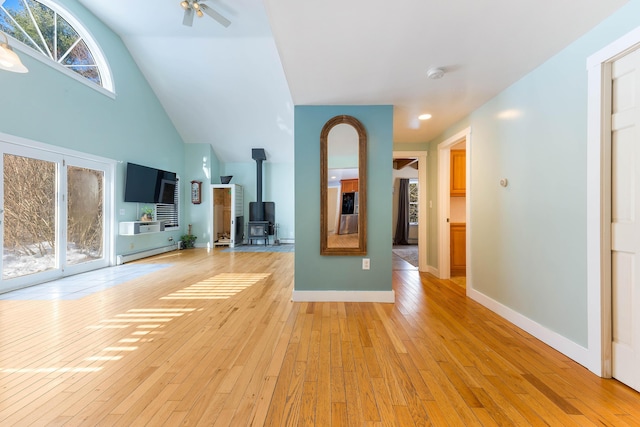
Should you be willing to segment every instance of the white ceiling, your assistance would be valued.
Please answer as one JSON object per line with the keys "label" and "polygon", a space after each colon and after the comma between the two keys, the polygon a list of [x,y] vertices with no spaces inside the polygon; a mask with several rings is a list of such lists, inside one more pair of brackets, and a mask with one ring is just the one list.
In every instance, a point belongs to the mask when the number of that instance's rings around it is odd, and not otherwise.
{"label": "white ceiling", "polygon": [[[195,18],[193,27],[183,27],[180,0],[154,0],[152,5],[148,2],[125,0],[78,0],[120,35],[186,143],[210,143],[223,162],[251,162],[251,148],[264,147],[270,162],[293,162],[293,105],[394,105],[394,142],[404,143],[427,142],[552,56],[624,4],[628,0],[396,0],[392,2],[379,0],[206,0],[208,4],[233,22],[226,29],[209,17]],[[425,74],[431,67],[443,67],[447,74],[440,80],[429,80]],[[421,123],[416,116],[429,112],[434,118]]]}

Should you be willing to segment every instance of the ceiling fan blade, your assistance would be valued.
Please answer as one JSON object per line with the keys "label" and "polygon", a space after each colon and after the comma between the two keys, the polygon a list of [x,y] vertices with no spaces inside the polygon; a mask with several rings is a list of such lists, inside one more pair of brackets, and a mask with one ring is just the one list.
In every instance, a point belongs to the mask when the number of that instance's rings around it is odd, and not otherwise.
{"label": "ceiling fan blade", "polygon": [[191,8],[185,10],[183,21],[183,25],[192,27],[193,23],[194,15],[194,10]]}
{"label": "ceiling fan blade", "polygon": [[228,27],[231,23],[232,22],[220,14],[212,8],[201,3],[200,2],[200,7],[202,11],[211,17],[219,23],[225,27]]}

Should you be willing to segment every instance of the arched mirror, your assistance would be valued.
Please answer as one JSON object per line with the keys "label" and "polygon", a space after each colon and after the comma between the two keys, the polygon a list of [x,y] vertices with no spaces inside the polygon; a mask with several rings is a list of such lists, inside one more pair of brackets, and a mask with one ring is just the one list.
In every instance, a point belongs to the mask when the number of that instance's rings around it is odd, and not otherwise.
{"label": "arched mirror", "polygon": [[367,253],[366,238],[366,194],[366,171],[367,135],[364,127],[355,117],[342,115],[330,119],[322,129],[320,138],[321,156],[321,255],[363,255]]}

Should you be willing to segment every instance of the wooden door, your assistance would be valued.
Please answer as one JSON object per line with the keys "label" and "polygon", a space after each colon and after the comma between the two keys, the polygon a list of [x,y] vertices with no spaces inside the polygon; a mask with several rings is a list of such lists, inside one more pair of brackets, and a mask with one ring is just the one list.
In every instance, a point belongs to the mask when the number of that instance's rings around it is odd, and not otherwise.
{"label": "wooden door", "polygon": [[466,150],[450,150],[450,197],[465,197],[466,193]]}
{"label": "wooden door", "polygon": [[640,392],[640,310],[640,224],[637,219],[640,214],[640,49],[625,56],[612,64],[612,198],[611,202],[612,234],[612,376]]}
{"label": "wooden door", "polygon": [[451,223],[450,228],[450,246],[451,250],[450,255],[450,276],[466,276],[466,223]]}

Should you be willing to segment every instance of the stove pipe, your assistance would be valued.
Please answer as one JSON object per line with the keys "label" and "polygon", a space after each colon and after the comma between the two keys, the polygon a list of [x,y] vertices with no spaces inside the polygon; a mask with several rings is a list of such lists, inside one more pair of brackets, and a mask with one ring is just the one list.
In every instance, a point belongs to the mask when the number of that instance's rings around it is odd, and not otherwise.
{"label": "stove pipe", "polygon": [[262,192],[263,186],[262,181],[263,177],[262,166],[262,162],[266,160],[266,154],[264,149],[260,148],[253,148],[252,151],[252,159],[256,161],[256,166],[257,184],[256,188],[257,200],[256,199],[257,208],[255,214],[258,216],[253,220],[260,221],[264,221],[264,210],[262,207]]}

